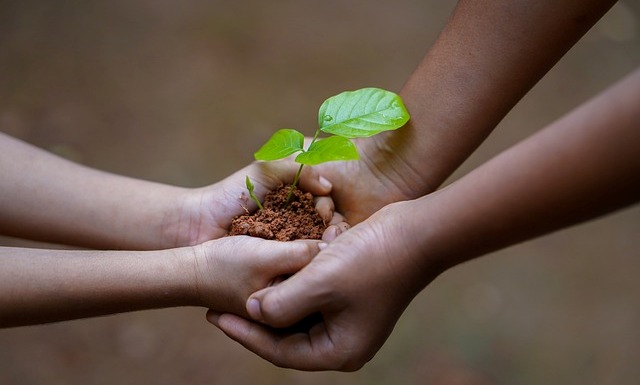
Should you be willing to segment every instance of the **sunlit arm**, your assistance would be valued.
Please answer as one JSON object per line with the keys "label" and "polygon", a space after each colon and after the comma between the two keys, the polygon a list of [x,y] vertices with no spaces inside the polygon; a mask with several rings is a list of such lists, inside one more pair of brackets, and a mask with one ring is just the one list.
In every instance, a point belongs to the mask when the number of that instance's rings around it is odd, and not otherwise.
{"label": "sunlit arm", "polygon": [[291,275],[307,264],[319,251],[318,241],[280,242],[245,236],[233,236],[207,242],[197,246],[153,251],[80,251],[15,248],[0,248],[0,327],[20,326],[90,317],[138,310],[184,306],[200,306],[246,316],[245,303],[250,294],[285,276]]}
{"label": "sunlit arm", "polygon": [[535,135],[503,153],[450,186],[417,202],[433,222],[419,238],[428,242],[431,255],[446,255],[447,264],[470,258],[616,210],[640,200],[640,69],[636,71],[624,80]]}
{"label": "sunlit arm", "polygon": [[159,308],[195,304],[193,256],[188,249],[183,249],[154,252],[110,251],[76,251],[17,248],[0,248],[0,327],[20,326],[154,308]]}
{"label": "sunlit arm", "polygon": [[[227,314],[209,312],[209,320],[246,347],[277,365],[307,370],[357,370],[373,357],[389,335],[401,314],[414,297],[442,272],[460,263],[525,240],[591,219],[640,201],[640,69],[622,82],[550,126],[501,154],[444,189],[418,199],[390,204],[337,238],[302,270],[284,282],[254,294],[246,305],[255,323]],[[276,327],[286,327],[314,313],[322,313],[323,321],[309,330],[308,334],[275,332],[260,323]]]}
{"label": "sunlit arm", "polygon": [[166,221],[169,207],[173,208],[183,189],[158,183],[149,182],[103,172],[71,162],[4,134],[0,133],[0,234],[36,240],[101,248],[119,248],[140,249],[169,247],[162,242],[165,238],[162,226]]}

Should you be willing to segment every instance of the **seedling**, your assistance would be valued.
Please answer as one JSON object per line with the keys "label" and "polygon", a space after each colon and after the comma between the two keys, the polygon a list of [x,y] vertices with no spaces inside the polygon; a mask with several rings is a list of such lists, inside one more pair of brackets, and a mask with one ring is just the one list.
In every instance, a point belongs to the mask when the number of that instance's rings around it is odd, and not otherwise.
{"label": "seedling", "polygon": [[[294,161],[300,164],[289,192],[287,202],[298,182],[302,170],[305,165],[312,166],[331,161],[360,159],[357,150],[350,139],[372,136],[384,131],[394,130],[402,126],[409,120],[410,116],[399,96],[392,92],[377,88],[364,88],[354,91],[347,91],[331,97],[324,101],[319,110],[318,119],[318,127],[307,149],[304,148],[304,135],[296,130],[287,128],[281,129],[274,133],[268,141],[254,154],[255,160],[270,161],[281,159],[299,152]],[[261,209],[261,205],[253,193],[253,185],[247,176],[246,183],[251,197]],[[320,132],[332,135],[325,138],[319,138]]]}
{"label": "seedling", "polygon": [[249,193],[250,198],[255,202],[260,210],[264,209],[263,208],[262,204],[256,196],[254,192],[254,186],[249,177],[250,176],[246,176],[246,186]]}

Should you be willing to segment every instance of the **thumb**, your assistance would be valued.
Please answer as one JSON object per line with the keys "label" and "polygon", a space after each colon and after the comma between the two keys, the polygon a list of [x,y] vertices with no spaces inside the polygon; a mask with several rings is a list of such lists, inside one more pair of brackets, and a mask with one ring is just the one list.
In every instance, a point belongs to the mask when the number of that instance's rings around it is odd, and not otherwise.
{"label": "thumb", "polygon": [[312,274],[308,273],[303,269],[297,274],[277,285],[265,288],[251,295],[247,301],[246,306],[247,312],[254,320],[265,323],[276,328],[284,328],[295,324],[311,315],[319,312],[322,304],[320,296],[320,292],[316,289]]}

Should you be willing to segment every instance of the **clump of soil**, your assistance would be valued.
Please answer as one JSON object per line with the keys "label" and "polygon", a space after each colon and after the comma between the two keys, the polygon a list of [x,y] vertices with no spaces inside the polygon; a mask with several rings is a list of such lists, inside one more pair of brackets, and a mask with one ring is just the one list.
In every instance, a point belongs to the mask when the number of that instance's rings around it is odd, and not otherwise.
{"label": "clump of soil", "polygon": [[248,235],[272,240],[287,241],[298,239],[321,239],[323,233],[326,228],[325,224],[315,208],[312,195],[295,188],[289,202],[286,204],[286,198],[289,193],[290,186],[281,186],[267,194],[263,203],[264,209],[259,210],[252,214],[241,215],[233,219],[229,235]]}

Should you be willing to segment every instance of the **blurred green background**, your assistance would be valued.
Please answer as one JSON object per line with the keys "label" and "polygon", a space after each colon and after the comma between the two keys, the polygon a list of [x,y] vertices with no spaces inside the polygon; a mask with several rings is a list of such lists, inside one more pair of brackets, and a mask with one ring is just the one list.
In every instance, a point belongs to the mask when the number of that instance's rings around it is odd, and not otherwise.
{"label": "blurred green background", "polygon": [[[120,174],[184,186],[200,186],[216,181],[250,162],[254,150],[278,127],[295,127],[312,134],[318,106],[327,97],[344,90],[372,85],[398,91],[448,19],[455,2],[406,0],[365,2],[288,0],[284,1],[50,1],[0,1],[0,130],[86,165]],[[306,373],[276,368],[231,341],[204,320],[205,309],[184,308],[141,312],[64,323],[0,330],[0,384],[484,384],[638,384],[640,371],[640,206],[515,247],[457,267],[440,277],[411,304],[384,348],[359,373]],[[640,65],[640,1],[621,1],[606,15],[505,119],[490,138],[451,179],[456,178],[559,117]],[[31,245],[20,240],[1,238],[4,245]]]}

